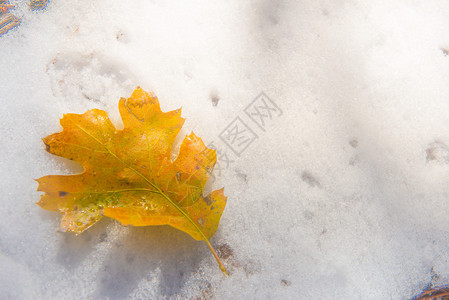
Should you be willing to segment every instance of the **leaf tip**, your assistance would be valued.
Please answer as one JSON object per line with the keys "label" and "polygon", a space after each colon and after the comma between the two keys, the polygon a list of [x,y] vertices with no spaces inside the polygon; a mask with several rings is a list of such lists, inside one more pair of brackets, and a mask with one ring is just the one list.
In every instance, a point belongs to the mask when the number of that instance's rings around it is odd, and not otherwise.
{"label": "leaf tip", "polygon": [[39,201],[34,203],[35,204],[39,206],[44,209],[45,209],[44,206],[45,206],[43,202],[42,195]]}
{"label": "leaf tip", "polygon": [[45,147],[45,151],[49,153],[51,153],[50,148],[51,148],[49,144],[49,142],[48,144],[44,138],[43,140]]}
{"label": "leaf tip", "polygon": [[37,191],[42,191],[41,187],[42,181],[41,183],[42,176],[41,178],[35,179],[33,179],[34,181],[38,183]]}

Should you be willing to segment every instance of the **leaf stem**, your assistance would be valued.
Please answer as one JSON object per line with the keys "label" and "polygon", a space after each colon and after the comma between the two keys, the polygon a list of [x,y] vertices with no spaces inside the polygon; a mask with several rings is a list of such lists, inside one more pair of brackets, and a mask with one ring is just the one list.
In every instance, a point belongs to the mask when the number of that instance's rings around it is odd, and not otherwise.
{"label": "leaf stem", "polygon": [[203,232],[195,222],[191,219],[189,215],[171,200],[166,194],[161,191],[160,190],[161,195],[176,209],[191,223],[200,234],[203,238],[203,239],[207,244],[210,250],[214,256],[221,270],[224,274],[228,275],[228,274],[225,267],[218,256],[216,252],[210,243],[210,242]]}
{"label": "leaf stem", "polygon": [[207,244],[209,248],[216,260],[219,265],[220,269],[225,275],[230,275],[227,272],[225,267],[218,256],[214,249],[210,243],[208,239],[205,239],[205,241]]}

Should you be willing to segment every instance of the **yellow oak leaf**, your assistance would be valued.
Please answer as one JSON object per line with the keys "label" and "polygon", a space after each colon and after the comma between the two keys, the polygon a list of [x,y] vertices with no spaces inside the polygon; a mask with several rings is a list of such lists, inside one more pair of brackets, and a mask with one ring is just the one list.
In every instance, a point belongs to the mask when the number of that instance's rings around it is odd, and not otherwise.
{"label": "yellow oak leaf", "polygon": [[222,271],[226,273],[225,269],[209,241],[216,231],[227,200],[222,189],[214,191],[203,197],[203,189],[216,162],[216,152],[206,147],[201,139],[192,133],[184,138],[176,159],[172,161],[172,146],[184,122],[180,109],[165,113],[161,111],[157,97],[151,93],[148,93],[137,87],[128,99],[122,98],[119,102],[119,109],[125,129],[117,130],[104,111],[96,109],[90,110],[83,114],[65,114],[60,122],[64,130],[42,139],[48,152],[80,163],[84,168],[84,172],[74,175],[49,175],[38,179],[38,191],[44,192],[38,204],[44,209],[63,213],[60,230],[81,233],[105,216],[118,220],[124,225],[144,226],[157,225],[169,225],[187,233],[197,240],[205,241],[219,264]]}

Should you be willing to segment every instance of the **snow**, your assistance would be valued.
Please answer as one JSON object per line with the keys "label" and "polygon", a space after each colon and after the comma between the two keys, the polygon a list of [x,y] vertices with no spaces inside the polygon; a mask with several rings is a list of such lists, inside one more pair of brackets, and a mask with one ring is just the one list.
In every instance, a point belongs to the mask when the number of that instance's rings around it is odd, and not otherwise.
{"label": "snow", "polygon": [[[76,1],[53,0],[45,10],[30,12],[25,1],[12,1],[22,19],[21,25],[0,38],[0,140],[1,198],[0,217],[0,299],[74,298],[129,299],[191,298],[244,299],[409,299],[427,287],[447,284],[449,279],[448,242],[449,132],[449,12],[446,0],[414,1],[206,1]],[[183,106],[184,134],[192,131],[220,150],[221,161],[209,188],[224,188],[229,201],[212,244],[220,250],[231,276],[223,276],[205,244],[169,227],[133,228],[105,219],[79,236],[55,232],[61,215],[45,211],[33,204],[39,200],[35,179],[48,174],[69,174],[80,171],[80,167],[46,153],[41,138],[60,130],[58,120],[65,112],[82,113],[91,108],[105,109],[119,127],[118,98],[128,97],[136,86],[155,91],[165,112]],[[239,156],[223,142],[223,131],[237,117],[258,136]],[[277,107],[261,129],[245,112],[262,91]]]}

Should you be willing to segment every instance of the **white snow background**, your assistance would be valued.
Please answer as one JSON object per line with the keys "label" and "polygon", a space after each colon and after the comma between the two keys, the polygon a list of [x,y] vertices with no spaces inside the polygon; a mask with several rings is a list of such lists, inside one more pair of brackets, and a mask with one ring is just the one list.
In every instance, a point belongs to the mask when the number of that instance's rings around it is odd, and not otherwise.
{"label": "white snow background", "polygon": [[[250,299],[409,299],[427,287],[447,284],[449,279],[449,202],[449,3],[443,0],[247,1],[86,1],[52,0],[46,10],[30,12],[25,1],[10,1],[18,6],[14,13],[22,16],[22,24],[0,38],[0,299],[7,299]],[[233,162],[214,174],[213,190],[224,186],[228,202],[212,244],[220,250],[231,276],[223,276],[204,242],[197,242],[184,233],[168,227],[124,227],[106,218],[79,236],[57,232],[60,213],[46,212],[33,203],[39,200],[35,179],[48,174],[69,174],[81,171],[79,167],[45,152],[41,138],[60,130],[59,119],[65,113],[82,113],[91,108],[105,109],[119,127],[118,101],[122,97],[129,97],[136,86],[156,92],[164,112],[182,107],[186,121],[182,135],[192,130],[206,142],[227,150],[219,135],[238,116],[259,136],[240,156],[226,150]],[[268,121],[263,132],[243,111],[262,91],[284,112]]]}

